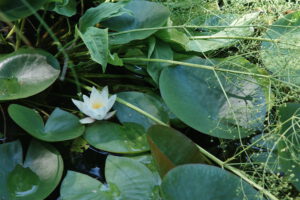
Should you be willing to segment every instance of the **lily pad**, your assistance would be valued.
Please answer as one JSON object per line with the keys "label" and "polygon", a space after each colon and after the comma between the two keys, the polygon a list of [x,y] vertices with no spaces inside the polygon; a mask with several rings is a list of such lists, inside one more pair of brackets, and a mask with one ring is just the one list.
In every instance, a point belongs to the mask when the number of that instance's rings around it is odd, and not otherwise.
{"label": "lily pad", "polygon": [[300,60],[299,56],[300,52],[300,32],[299,28],[300,22],[300,10],[280,18],[279,20],[272,24],[271,28],[266,32],[264,38],[273,40],[277,40],[280,42],[262,42],[261,47],[261,56],[264,66],[274,74],[274,75],[282,80],[295,84],[300,85],[300,69],[299,64]]}
{"label": "lily pad", "polygon": [[68,140],[73,139],[78,137],[84,133],[84,126],[80,123],[78,118],[74,115],[58,108],[55,109],[49,117],[45,125],[41,116],[37,112],[32,109],[19,105],[15,104],[11,104],[8,109],[9,114],[12,119],[22,128],[27,132],[33,136],[41,140],[51,142]]}
{"label": "lily pad", "polygon": [[242,180],[238,177],[228,172],[223,169],[217,167],[200,164],[187,164],[175,168],[168,173],[164,178],[161,186],[163,197],[163,199],[168,200],[198,199],[205,200],[239,200],[243,199],[260,200],[264,199],[259,192],[255,190],[252,186]]}
{"label": "lily pad", "polygon": [[296,188],[300,191],[300,164],[299,166],[300,158],[300,148],[299,150],[300,142],[299,129],[298,125],[299,121],[298,117],[300,116],[300,104],[296,103],[289,103],[285,106],[280,107],[279,112],[280,120],[283,125],[277,140],[278,142],[277,146],[278,154],[279,165],[281,169],[285,172],[285,176],[289,178],[290,182],[294,184]]}
{"label": "lily pad", "polygon": [[168,171],[177,166],[190,163],[211,163],[204,155],[203,156],[195,144],[190,139],[174,129],[164,126],[159,125],[155,125],[148,129],[148,135],[147,133],[149,143],[153,157],[157,165],[159,172],[162,178]]}
{"label": "lily pad", "polygon": [[67,175],[64,180],[61,187],[61,191],[60,191],[62,199],[67,200],[80,200],[97,199],[110,200],[119,199],[130,200],[151,199],[152,192],[155,187],[156,181],[151,172],[147,167],[137,161],[133,160],[129,158],[112,156],[108,156],[106,163],[105,169],[105,173],[107,184],[103,184],[100,182],[86,175],[72,171],[68,171]]}
{"label": "lily pad", "polygon": [[[178,65],[165,68],[162,72],[160,78],[160,89],[162,97],[171,111],[181,120],[190,126],[199,131],[209,135],[221,138],[233,139],[242,138],[254,133],[255,130],[262,130],[264,121],[267,110],[265,92],[263,88],[256,79],[248,75],[237,74],[224,72],[215,72],[211,70]],[[206,66],[213,66],[230,70],[245,71],[250,72],[256,67],[241,57],[213,60],[206,60],[196,57],[185,61],[183,62],[198,64]]]}
{"label": "lily pad", "polygon": [[0,145],[0,153],[1,157],[0,164],[0,183],[3,185],[0,189],[0,199],[11,200],[19,199],[21,200],[44,199],[56,188],[62,176],[63,168],[63,161],[61,156],[56,149],[48,144],[43,144],[36,141],[31,142],[23,165],[23,156],[22,147],[19,141],[17,141]]}
{"label": "lily pad", "polygon": [[32,14],[43,6],[48,0],[1,0],[0,5],[0,12],[4,13],[5,17],[12,21],[25,17],[26,17]]}
{"label": "lily pad", "polygon": [[86,133],[85,131],[84,137],[88,142],[88,143],[97,148],[106,151],[116,153],[138,153],[142,152],[149,151],[149,149],[146,137],[146,132],[143,127],[137,124],[131,123],[124,123],[123,126],[115,123],[109,122],[100,122],[87,128]]}
{"label": "lily pad", "polygon": [[112,30],[120,32],[124,31],[128,31],[127,33],[115,34],[110,35],[110,44],[114,45],[119,44],[124,44],[129,42],[133,40],[139,40],[144,39],[148,37],[157,31],[157,30],[134,31],[130,32],[130,30],[146,28],[161,27],[166,23],[170,13],[168,9],[159,3],[142,0],[132,0],[123,7],[127,10],[131,12],[126,14],[115,17],[109,19],[103,22],[102,24]]}
{"label": "lily pad", "polygon": [[[143,93],[139,92],[122,92],[117,94],[118,97],[130,103],[148,113],[152,115],[158,119],[166,123],[169,121],[168,114],[164,109],[162,105],[163,103],[158,97]],[[114,106],[114,109],[118,111],[117,112],[116,114],[118,118],[121,123],[127,122],[131,122],[136,123],[142,125],[147,130],[150,126],[155,124],[155,122],[145,116],[134,110],[124,105],[117,102]]]}
{"label": "lily pad", "polygon": [[58,61],[54,57],[48,53],[44,51],[38,50],[20,50],[0,58],[0,100],[8,100],[24,98],[34,95],[44,90],[50,86],[58,77],[60,72],[59,65]]}

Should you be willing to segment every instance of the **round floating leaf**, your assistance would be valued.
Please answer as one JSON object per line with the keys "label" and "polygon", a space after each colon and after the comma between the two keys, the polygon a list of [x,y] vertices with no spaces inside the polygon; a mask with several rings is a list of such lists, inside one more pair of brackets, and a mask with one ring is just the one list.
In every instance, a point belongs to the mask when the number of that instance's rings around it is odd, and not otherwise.
{"label": "round floating leaf", "polygon": [[168,173],[164,178],[161,186],[163,199],[168,200],[198,199],[205,200],[242,200],[240,199],[262,200],[263,198],[259,193],[247,183],[242,180],[236,176],[228,172],[223,169],[217,167],[199,164],[187,164],[175,168]]}
{"label": "round floating leaf", "polygon": [[24,165],[22,165],[22,147],[19,141],[0,145],[0,183],[2,184],[0,188],[0,195],[1,199],[10,200],[20,199],[25,200],[40,199],[44,199],[53,191],[60,181],[63,170],[63,161],[61,156],[55,148],[47,144],[42,144],[36,141],[32,141],[29,146]]}
{"label": "round floating leaf", "polygon": [[67,200],[79,200],[100,199],[107,200],[122,199],[135,200],[146,199],[150,199],[152,192],[155,187],[155,183],[156,181],[151,172],[147,167],[137,161],[133,160],[129,158],[122,157],[108,156],[106,163],[105,169],[105,173],[107,185],[100,182],[86,175],[81,174],[76,172],[69,171],[61,186],[61,195],[62,199]]}
{"label": "round floating leaf", "polygon": [[9,175],[7,180],[7,184],[10,192],[12,194],[12,198],[16,197],[21,199],[24,195],[25,197],[30,194],[34,194],[37,190],[40,183],[39,177],[29,168],[25,168],[20,165],[17,165],[14,169]]}
{"label": "round floating leaf", "polygon": [[[163,103],[158,97],[152,96],[151,95],[139,92],[122,92],[117,94],[118,97],[138,107],[144,111],[152,115],[158,119],[166,123],[169,121],[168,114],[164,109],[163,107]],[[155,124],[155,122],[145,116],[134,110],[130,108],[129,107],[119,103],[114,104],[114,109],[118,111],[117,112],[116,114],[121,123],[127,122],[131,122],[136,123],[141,125],[146,129],[150,127],[151,125]]]}
{"label": "round floating leaf", "polygon": [[290,103],[285,106],[283,106],[279,109],[279,113],[281,124],[283,124],[280,133],[277,140],[278,141],[277,148],[279,164],[280,168],[285,172],[285,177],[290,177],[290,181],[294,184],[296,188],[300,191],[300,164],[299,166],[300,158],[300,141],[299,128],[297,124],[299,124],[300,108],[300,104],[296,103]]}
{"label": "round floating leaf", "polygon": [[122,126],[118,124],[110,122],[99,122],[87,128],[84,137],[88,142],[88,143],[97,148],[105,151],[117,153],[138,153],[142,152],[149,151],[149,148],[147,142],[146,136],[146,132],[143,127],[137,124],[131,123],[126,123]]}
{"label": "round floating leaf", "polygon": [[0,191],[0,199],[9,199],[9,195],[8,186],[6,182],[9,174],[18,164],[22,164],[22,159],[23,155],[22,151],[22,147],[19,141],[14,141],[16,142],[12,142],[1,144],[0,145],[0,186],[1,184]]}
{"label": "round floating leaf", "polygon": [[76,116],[72,114],[57,108],[52,112],[45,125],[41,116],[37,112],[32,109],[19,105],[15,104],[11,104],[8,109],[9,114],[12,119],[22,128],[27,132],[38,139],[50,142],[69,140],[78,137],[83,134],[85,128],[79,121],[79,120]]}
{"label": "round floating leaf", "polygon": [[27,200],[38,199],[44,199],[54,190],[61,180],[64,167],[62,158],[59,152],[52,146],[48,144],[41,143],[34,140],[31,143],[27,152],[26,158],[24,163],[24,167],[28,167],[36,174],[37,174],[40,180],[40,183],[36,192],[29,196],[25,196],[29,199]]}
{"label": "round floating leaf", "polygon": [[37,10],[41,8],[47,1],[48,0],[1,0],[0,5],[0,12],[4,13],[6,18],[11,21],[16,20],[21,18],[26,17],[32,14]]}
{"label": "round floating leaf", "polygon": [[133,40],[139,40],[144,39],[148,37],[158,30],[153,30],[130,32],[129,30],[146,28],[159,27],[163,26],[166,23],[170,13],[168,9],[159,3],[142,0],[132,0],[123,7],[131,13],[127,13],[120,16],[114,17],[102,22],[102,24],[112,30],[119,31],[129,31],[126,33],[111,35],[110,40],[110,44],[124,44],[129,42]]}
{"label": "round floating leaf", "polygon": [[46,52],[39,50],[31,50],[20,50],[1,58],[0,61],[0,100],[7,100],[23,98],[31,96],[36,94],[44,90],[52,84],[56,80],[60,73],[59,64],[57,60],[53,56]]}
{"label": "round floating leaf", "polygon": [[171,128],[164,126],[159,125],[155,125],[148,129],[148,139],[153,157],[158,167],[161,177],[163,177],[168,171],[177,166],[189,163],[210,163],[201,153],[197,147],[190,139],[179,132]]}
{"label": "round floating leaf", "polygon": [[261,56],[263,63],[267,69],[274,73],[273,74],[281,79],[294,84],[300,85],[300,69],[299,65],[300,59],[299,55],[300,53],[300,31],[299,27],[300,23],[300,11],[298,11],[285,16],[280,19],[274,23],[271,27],[265,34],[265,39],[279,40],[279,42],[262,42],[261,49]]}
{"label": "round floating leaf", "polygon": [[[253,77],[246,75],[238,74],[240,75],[224,72],[215,72],[211,70],[177,65],[165,68],[161,73],[160,82],[160,89],[162,97],[171,111],[181,120],[190,126],[204,133],[217,137],[231,139],[235,139],[245,137],[251,134],[256,130],[262,130],[265,116],[267,110],[266,103],[265,91]],[[246,60],[239,57],[215,60],[206,60],[195,57],[184,62],[210,66],[214,66],[225,69],[251,72],[255,67]]]}

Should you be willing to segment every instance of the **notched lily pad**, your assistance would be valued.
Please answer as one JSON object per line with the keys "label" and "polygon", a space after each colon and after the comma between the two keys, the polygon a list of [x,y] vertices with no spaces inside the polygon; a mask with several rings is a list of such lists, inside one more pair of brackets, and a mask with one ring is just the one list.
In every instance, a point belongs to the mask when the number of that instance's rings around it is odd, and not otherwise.
{"label": "notched lily pad", "polygon": [[175,168],[168,173],[164,178],[161,187],[162,189],[163,199],[168,200],[198,199],[205,200],[240,200],[244,199],[259,200],[264,200],[261,194],[257,191],[249,184],[242,180],[238,177],[230,173],[223,169],[217,167],[200,164],[187,164]]}
{"label": "notched lily pad", "polygon": [[105,173],[107,184],[103,184],[100,182],[86,175],[77,172],[69,171],[67,175],[63,181],[60,192],[62,199],[67,200],[99,199],[109,200],[122,199],[134,200],[147,199],[151,199],[152,194],[156,187],[156,180],[151,171],[145,166],[138,161],[128,158],[124,157],[108,156],[106,163],[105,169]]}
{"label": "notched lily pad", "polygon": [[[118,97],[123,99],[146,112],[147,112],[157,118],[166,123],[170,122],[169,121],[168,113],[165,111],[163,103],[161,99],[157,97],[152,95],[139,92],[135,92],[131,91],[132,92],[122,92],[117,94]],[[118,119],[122,123],[130,122],[135,123],[142,125],[147,130],[150,126],[155,124],[155,122],[145,116],[130,108],[129,107],[117,102],[114,106],[114,109],[118,111],[117,112],[116,114]]]}
{"label": "notched lily pad", "polygon": [[60,181],[63,170],[63,161],[61,156],[55,148],[48,144],[44,144],[33,140],[30,144],[27,152],[25,161],[23,163],[23,150],[20,142],[18,141],[2,144],[0,144],[0,199],[11,200],[21,200],[44,199],[53,191]]}
{"label": "notched lily pad", "polygon": [[[160,78],[160,89],[162,97],[172,112],[181,120],[190,126],[206,134],[217,137],[231,139],[235,139],[245,137],[263,128],[264,119],[267,111],[266,90],[263,89],[264,85],[253,77],[246,75],[223,72],[214,72],[212,70],[190,67],[181,65],[177,66],[171,66],[163,69]],[[246,60],[240,57],[236,57],[224,59],[207,60],[195,57],[184,61],[184,62],[196,64],[204,66],[212,66],[230,70],[254,72],[252,71],[257,67]]]}
{"label": "notched lily pad", "polygon": [[85,128],[79,121],[79,119],[74,115],[58,108],[54,110],[48,119],[45,125],[41,116],[37,112],[32,109],[17,104],[13,104],[9,106],[8,111],[11,118],[22,128],[27,132],[38,139],[50,142],[69,140],[78,137],[83,134]]}
{"label": "notched lily pad", "polygon": [[0,100],[8,100],[24,98],[34,95],[44,90],[50,86],[58,77],[60,72],[59,64],[57,60],[50,54],[44,51],[40,50],[23,49],[13,53],[5,56],[0,59]]}
{"label": "notched lily pad", "polygon": [[267,69],[271,71],[274,75],[282,80],[286,81],[290,83],[300,85],[300,69],[299,65],[300,59],[299,60],[300,48],[300,32],[299,28],[300,22],[300,11],[298,11],[285,16],[279,19],[279,20],[272,24],[271,28],[266,32],[264,38],[273,40],[277,40],[280,42],[262,42],[261,47],[261,52],[260,52],[263,63]]}
{"label": "notched lily pad", "polygon": [[87,128],[86,133],[85,131],[84,137],[88,142],[88,143],[97,148],[105,151],[117,153],[138,153],[142,152],[149,151],[149,148],[147,142],[145,129],[141,126],[137,124],[131,123],[125,123],[122,125],[110,122],[99,122]]}

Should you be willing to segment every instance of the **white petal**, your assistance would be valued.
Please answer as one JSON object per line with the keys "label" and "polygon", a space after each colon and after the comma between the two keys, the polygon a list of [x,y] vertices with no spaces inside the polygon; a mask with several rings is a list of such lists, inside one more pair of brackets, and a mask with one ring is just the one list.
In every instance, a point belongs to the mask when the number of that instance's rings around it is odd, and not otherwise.
{"label": "white petal", "polygon": [[101,94],[101,95],[104,99],[108,99],[108,94],[109,94],[108,90],[108,86],[106,86],[102,89]]}
{"label": "white petal", "polygon": [[104,116],[104,120],[106,120],[112,117],[116,112],[117,111],[113,111],[108,113],[107,113],[105,117]]}
{"label": "white petal", "polygon": [[107,99],[104,98],[94,86],[92,89],[92,91],[90,97],[90,101],[91,103],[98,102],[103,104],[104,106],[107,102]]}
{"label": "white petal", "polygon": [[89,124],[95,122],[95,119],[88,117],[81,119],[80,122],[82,124]]}
{"label": "white petal", "polygon": [[108,102],[106,106],[105,107],[106,112],[108,112],[113,106],[115,102],[116,98],[115,94],[113,97],[112,95]]}
{"label": "white petal", "polygon": [[105,105],[106,109],[106,113],[107,112],[111,109],[115,102],[117,97],[116,95],[112,95],[109,99],[107,104]]}
{"label": "white petal", "polygon": [[90,103],[90,98],[88,96],[84,95],[83,94],[83,99],[85,104],[89,105]]}
{"label": "white petal", "polygon": [[106,113],[105,109],[100,109],[102,110],[98,110],[97,113],[94,113],[94,118],[98,120],[100,120],[104,119],[105,115],[106,117],[107,111]]}
{"label": "white petal", "polygon": [[80,101],[73,99],[72,100],[72,101],[81,112],[83,108],[84,107],[84,103]]}
{"label": "white petal", "polygon": [[91,116],[92,113],[91,110],[90,110],[88,105],[87,105],[83,102],[73,99],[72,100],[72,101],[77,107],[80,111],[86,115]]}

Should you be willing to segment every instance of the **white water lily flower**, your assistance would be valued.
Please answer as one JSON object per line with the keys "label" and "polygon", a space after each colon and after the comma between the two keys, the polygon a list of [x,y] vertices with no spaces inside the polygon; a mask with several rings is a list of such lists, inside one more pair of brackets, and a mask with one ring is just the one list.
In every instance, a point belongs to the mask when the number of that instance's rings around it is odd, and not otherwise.
{"label": "white water lily flower", "polygon": [[73,102],[81,112],[88,116],[90,116],[80,120],[81,123],[84,124],[92,123],[96,120],[104,120],[108,119],[114,115],[116,111],[108,112],[112,107],[115,102],[116,98],[116,95],[111,95],[113,96],[109,97],[108,88],[106,85],[100,93],[94,86],[92,89],[92,91],[90,95],[90,98],[85,95],[83,95],[83,102],[78,100],[72,99]]}

